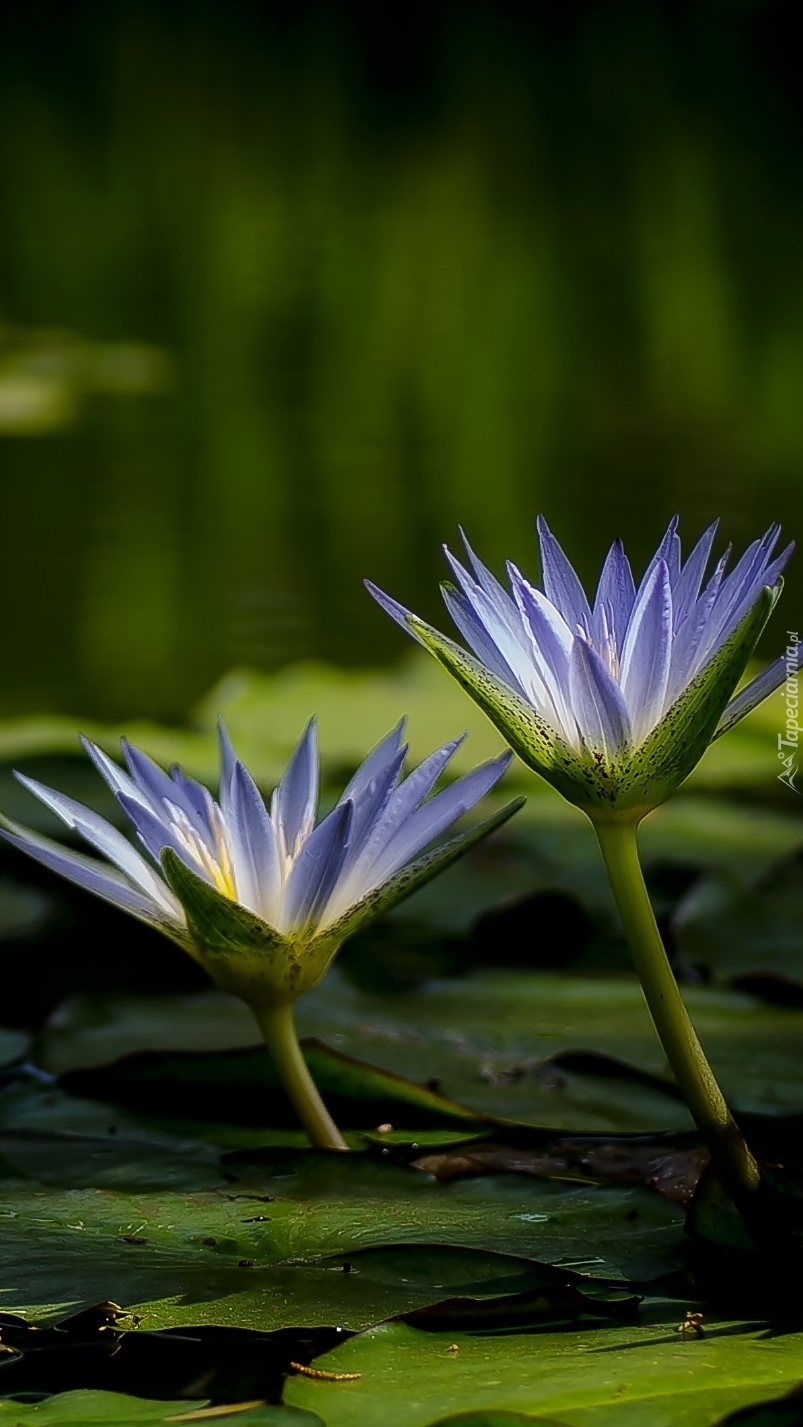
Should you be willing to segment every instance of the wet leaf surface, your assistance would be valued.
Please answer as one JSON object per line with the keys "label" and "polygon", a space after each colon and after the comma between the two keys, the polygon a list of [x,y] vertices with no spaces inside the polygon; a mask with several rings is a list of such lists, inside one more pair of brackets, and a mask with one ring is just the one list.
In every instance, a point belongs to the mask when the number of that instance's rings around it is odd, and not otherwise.
{"label": "wet leaf surface", "polygon": [[257,1403],[244,1411],[236,1408],[225,1414],[204,1412],[198,1401],[152,1401],[111,1392],[88,1390],[77,1390],[59,1394],[39,1403],[0,1402],[0,1423],[13,1427],[96,1427],[166,1427],[170,1424],[195,1423],[200,1427],[207,1423],[214,1427],[219,1423],[226,1427],[325,1427],[318,1415],[305,1411]]}
{"label": "wet leaf surface", "polygon": [[[322,1039],[335,1050],[408,1078],[482,1114],[568,1131],[652,1131],[690,1128],[690,1121],[669,1078],[664,1057],[634,978],[595,978],[487,970],[459,980],[431,982],[414,993],[382,996],[359,990],[334,972],[300,1004],[298,1020],[302,1033]],[[40,1054],[48,1070],[104,1065],[125,1051],[253,1045],[251,1015],[238,1003],[216,992],[196,997],[73,1001],[60,1010],[43,1037]],[[803,1038],[803,1010],[782,1010],[735,991],[690,987],[683,994],[726,1095],[741,1112],[777,1114],[803,1109],[800,1045]],[[584,1061],[580,1052],[607,1059]]]}
{"label": "wet leaf surface", "polygon": [[328,1427],[350,1427],[381,1420],[388,1427],[429,1427],[463,1411],[516,1412],[572,1427],[688,1427],[711,1427],[730,1411],[799,1382],[803,1333],[774,1333],[766,1324],[706,1320],[702,1339],[676,1332],[684,1317],[677,1304],[657,1305],[637,1323],[588,1329],[491,1336],[484,1334],[427,1334],[401,1323],[378,1326],[318,1360],[318,1366],[363,1374],[338,1393],[326,1392],[326,1383],[296,1379],[288,1383],[286,1401],[324,1414]]}
{"label": "wet leaf surface", "polygon": [[[369,1427],[515,1427],[526,1422],[577,1427],[712,1427],[729,1419],[797,1427],[803,1356],[793,1293],[743,1283],[733,1247],[729,1270],[689,1249],[684,1210],[704,1161],[632,978],[593,836],[578,815],[516,766],[507,782],[532,795],[518,822],[346,950],[340,966],[299,1008],[311,1064],[356,1153],[342,1158],[309,1152],[242,1005],[201,987],[194,965],[141,929],[1,854],[12,875],[0,889],[0,934],[21,975],[8,1023],[34,1026],[70,991],[32,1048],[25,1031],[0,1031],[0,1294],[7,1351],[0,1354],[0,1424],[159,1423],[175,1415],[198,1421]],[[684,994],[724,1087],[768,1164],[798,1164],[803,1102],[803,964],[799,935],[801,822],[788,799],[771,807],[734,799],[774,774],[772,709],[711,750],[685,792],[644,824],[641,839],[650,894],[689,975],[711,976],[713,986],[684,986]],[[203,708],[195,730],[128,728],[160,759],[215,778],[214,711],[224,706],[236,742],[267,788],[280,770],[314,699],[319,704],[326,783],[334,789],[408,700],[416,755],[477,716],[457,691],[458,725],[437,670],[415,659],[404,671],[377,678],[310,669],[227,682]],[[73,747],[70,719],[0,731],[31,757],[29,772],[118,818],[117,807],[82,760],[46,752]],[[48,1338],[59,1318],[107,1299],[143,1316],[113,1353],[96,1340]],[[204,1405],[278,1397],[292,1342],[301,1368],[284,1387],[291,1409],[264,1405],[210,1419]],[[0,801],[8,813],[43,826],[50,817],[0,770]],[[482,718],[459,756],[469,766],[496,750],[496,736]],[[14,1385],[57,1393],[48,1403],[16,1403],[4,1396]],[[704,1193],[698,1200],[724,1243],[733,1243],[725,1217]],[[720,1322],[710,1296],[718,1286],[746,1322]],[[46,1342],[19,1347],[35,1318]]]}

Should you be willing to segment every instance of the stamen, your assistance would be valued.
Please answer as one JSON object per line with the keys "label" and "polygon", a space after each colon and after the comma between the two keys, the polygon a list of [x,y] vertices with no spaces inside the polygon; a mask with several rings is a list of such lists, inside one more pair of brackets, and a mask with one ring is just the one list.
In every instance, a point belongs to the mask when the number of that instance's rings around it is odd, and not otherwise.
{"label": "stamen", "polygon": [[181,845],[210,879],[218,891],[231,900],[237,900],[236,882],[224,827],[216,804],[212,803],[212,819],[215,836],[215,857],[183,810],[169,801],[164,800],[172,821],[172,830]]}

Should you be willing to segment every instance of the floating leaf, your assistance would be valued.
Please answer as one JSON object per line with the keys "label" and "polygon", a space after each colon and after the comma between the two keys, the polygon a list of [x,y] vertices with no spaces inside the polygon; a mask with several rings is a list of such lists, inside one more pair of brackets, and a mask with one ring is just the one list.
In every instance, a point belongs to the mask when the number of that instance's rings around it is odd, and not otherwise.
{"label": "floating leaf", "polygon": [[208,1412],[209,1402],[193,1400],[158,1402],[105,1391],[76,1390],[59,1394],[37,1403],[0,1401],[0,1423],[13,1427],[162,1427],[188,1425],[219,1427],[324,1427],[322,1419],[309,1411],[258,1403],[244,1410],[233,1405],[229,1412]]}
{"label": "floating leaf", "polygon": [[675,1331],[684,1316],[677,1304],[652,1309],[652,1321],[593,1329],[500,1336],[423,1334],[403,1323],[382,1324],[316,1361],[316,1366],[338,1372],[360,1372],[362,1377],[342,1393],[327,1392],[324,1383],[295,1378],[287,1383],[286,1401],[326,1414],[327,1427],[361,1427],[378,1421],[389,1427],[441,1427],[458,1413],[473,1413],[473,1427],[484,1425],[482,1413],[519,1412],[565,1427],[642,1427],[712,1427],[724,1414],[799,1383],[803,1338],[802,1333],[772,1335],[765,1325],[705,1319],[704,1338],[687,1337]]}

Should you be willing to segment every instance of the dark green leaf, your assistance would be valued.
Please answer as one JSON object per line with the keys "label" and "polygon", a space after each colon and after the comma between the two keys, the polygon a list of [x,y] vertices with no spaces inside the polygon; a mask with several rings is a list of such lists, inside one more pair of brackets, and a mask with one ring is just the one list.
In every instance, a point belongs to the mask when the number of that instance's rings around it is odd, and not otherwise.
{"label": "dark green leaf", "polygon": [[316,1361],[316,1366],[339,1372],[360,1372],[363,1376],[343,1393],[326,1392],[324,1383],[299,1379],[288,1382],[286,1401],[326,1414],[327,1427],[362,1427],[381,1421],[384,1427],[434,1427],[458,1413],[472,1411],[523,1413],[568,1427],[705,1427],[710,1427],[726,1413],[799,1382],[803,1333],[771,1336],[764,1326],[705,1319],[704,1338],[680,1335],[676,1330],[684,1315],[676,1303],[645,1313],[638,1324],[498,1337],[424,1334],[402,1323],[382,1324]]}

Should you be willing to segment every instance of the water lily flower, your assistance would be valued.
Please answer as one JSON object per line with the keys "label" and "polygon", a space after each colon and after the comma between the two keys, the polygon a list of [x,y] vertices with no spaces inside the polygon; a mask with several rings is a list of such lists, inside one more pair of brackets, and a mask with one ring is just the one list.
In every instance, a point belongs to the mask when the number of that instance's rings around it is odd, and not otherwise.
{"label": "water lily flower", "polygon": [[509,592],[466,545],[469,569],[445,550],[455,581],[441,586],[445,604],[469,649],[462,647],[369,583],[368,588],[380,605],[448,670],[487,714],[522,760],[586,813],[592,822],[653,1022],[687,1104],[735,1201],[743,1207],[760,1185],[760,1171],[722,1096],[687,1012],[665,952],[646,889],[638,855],[637,828],[643,817],[667,798],[691,772],[713,739],[730,729],[783,682],[787,672],[783,656],[739,692],[734,693],[780,591],[782,572],[793,546],[773,555],[780,531],[776,524],[751,544],[729,573],[727,551],[706,576],[717,526],[711,524],[683,563],[675,516],[637,586],[620,540],[609,549],[592,604],[571,564],[542,517],[538,519],[543,589],[533,584],[512,564],[508,564]]}
{"label": "water lily flower", "polygon": [[220,986],[244,999],[254,1011],[285,1087],[314,1143],[328,1148],[347,1148],[313,1086],[296,1040],[292,1015],[296,997],[319,981],[344,940],[429,880],[517,811],[524,799],[514,800],[486,820],[441,842],[440,837],[496,785],[509,763],[509,753],[487,762],[438,791],[432,792],[462,739],[445,744],[404,777],[403,720],[368,755],[331,811],[317,822],[320,773],[315,720],[310,721],[267,807],[251,774],[236,756],[221,724],[221,775],[219,799],[175,766],[169,773],[124,740],[125,770],[87,739],[83,745],[129,819],[143,852],[107,820],[65,795],[19,773],[17,779],[106,861],[98,861],[0,817],[0,836],[56,872],[164,932],[203,965]]}
{"label": "water lily flower", "polygon": [[368,589],[387,612],[437,658],[482,707],[522,759],[572,801],[595,816],[637,809],[643,814],[664,800],[693,769],[710,742],[738,722],[783,681],[786,667],[781,657],[739,694],[732,696],[780,590],[781,573],[793,546],[773,558],[780,528],[775,525],[753,542],[729,574],[727,551],[705,579],[717,524],[710,525],[684,563],[674,517],[638,586],[620,540],[610,546],[592,604],[574,569],[542,517],[538,521],[544,589],[536,587],[512,563],[508,563],[509,593],[465,543],[470,569],[445,550],[456,583],[441,586],[446,607],[469,648],[464,649],[368,582]]}

